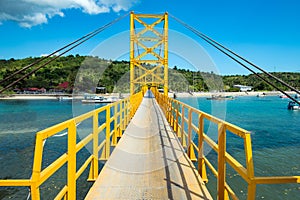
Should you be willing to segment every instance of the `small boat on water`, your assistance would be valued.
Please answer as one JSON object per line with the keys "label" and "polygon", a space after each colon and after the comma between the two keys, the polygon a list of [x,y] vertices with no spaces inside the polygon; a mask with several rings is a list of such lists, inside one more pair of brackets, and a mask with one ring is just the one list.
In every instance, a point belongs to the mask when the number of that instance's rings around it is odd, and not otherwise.
{"label": "small boat on water", "polygon": [[60,101],[66,101],[73,100],[73,97],[65,96],[60,96],[56,98]]}
{"label": "small boat on water", "polygon": [[213,95],[210,97],[206,99],[209,100],[232,100],[235,98],[232,96],[227,96],[217,95]]}
{"label": "small boat on water", "polygon": [[261,93],[257,94],[257,97],[265,97],[267,95],[264,93]]}
{"label": "small boat on water", "polygon": [[279,97],[284,99],[285,98],[289,98],[285,95],[280,95]]}
{"label": "small boat on water", "polygon": [[117,97],[109,97],[105,98],[107,97],[98,96],[94,96],[91,98],[87,98],[82,100],[81,102],[84,103],[111,103],[115,102],[119,100]]}
{"label": "small boat on water", "polygon": [[288,105],[288,109],[291,110],[300,110],[300,105],[297,103],[293,101],[290,101]]}

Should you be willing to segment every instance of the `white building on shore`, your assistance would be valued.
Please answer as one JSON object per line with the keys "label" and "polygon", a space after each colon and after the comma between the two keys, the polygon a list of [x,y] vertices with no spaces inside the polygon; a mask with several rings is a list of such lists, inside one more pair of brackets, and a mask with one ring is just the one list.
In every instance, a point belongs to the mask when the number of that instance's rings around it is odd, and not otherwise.
{"label": "white building on shore", "polygon": [[241,92],[244,92],[251,91],[253,87],[251,86],[237,85],[233,85],[233,87],[238,88],[239,88]]}

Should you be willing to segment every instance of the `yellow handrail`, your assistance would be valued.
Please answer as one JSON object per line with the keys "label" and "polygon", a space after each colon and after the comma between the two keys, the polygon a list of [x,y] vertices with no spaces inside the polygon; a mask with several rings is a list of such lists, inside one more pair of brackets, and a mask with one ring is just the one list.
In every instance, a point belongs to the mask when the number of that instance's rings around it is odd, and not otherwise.
{"label": "yellow handrail", "polygon": [[[36,200],[40,200],[40,186],[48,179],[60,169],[63,165],[67,163],[67,183],[58,193],[55,199],[76,199],[76,181],[81,175],[86,168],[90,165],[89,181],[95,181],[98,176],[98,161],[99,157],[98,153],[102,150],[100,158],[102,160],[107,160],[110,155],[110,150],[111,146],[115,146],[117,142],[117,138],[122,136],[122,132],[124,131],[140,104],[143,96],[142,91],[127,98],[94,110],[74,118],[40,131],[36,135],[36,139],[32,175],[30,179],[0,180],[0,186],[23,186],[30,187],[31,199]],[[42,169],[43,148],[43,142],[47,139],[64,130],[68,130],[68,136],[67,151],[44,169]],[[77,129],[76,124],[88,119],[93,119],[93,132],[89,134],[79,142],[77,143],[76,136]],[[91,141],[93,144],[93,152],[77,170],[77,153]],[[98,126],[98,115],[104,112],[106,113],[106,122]],[[105,139],[99,146],[98,136],[106,128]],[[114,129],[110,130],[112,121],[114,124]],[[114,108],[114,113],[110,112],[111,108]]]}
{"label": "yellow handrail", "polygon": [[[248,200],[254,200],[256,193],[256,184],[273,184],[296,183],[300,183],[300,176],[286,176],[264,177],[258,177],[254,176],[254,169],[252,152],[251,137],[250,132],[196,109],[175,99],[170,98],[163,94],[158,92],[156,88],[151,88],[168,121],[179,138],[183,147],[187,147],[187,154],[192,161],[198,161],[198,171],[203,180],[207,183],[206,166],[207,166],[217,178],[218,199],[222,200],[225,199],[229,199],[229,195],[233,199],[238,199],[238,197],[230,187],[226,181],[226,162],[248,183]],[[244,166],[240,163],[227,152],[226,151],[226,137],[228,131],[243,139],[245,152],[246,166]],[[204,119],[205,119],[218,126],[218,145],[204,133]],[[218,155],[218,169],[215,168],[203,153],[204,142],[208,144]],[[198,135],[198,144],[197,146],[191,138],[192,130],[194,130]],[[198,120],[198,124],[193,124],[193,116],[197,116]],[[196,157],[195,150],[198,152]],[[186,122],[187,124],[187,128],[185,128]],[[187,129],[187,134],[185,130],[185,129]]]}

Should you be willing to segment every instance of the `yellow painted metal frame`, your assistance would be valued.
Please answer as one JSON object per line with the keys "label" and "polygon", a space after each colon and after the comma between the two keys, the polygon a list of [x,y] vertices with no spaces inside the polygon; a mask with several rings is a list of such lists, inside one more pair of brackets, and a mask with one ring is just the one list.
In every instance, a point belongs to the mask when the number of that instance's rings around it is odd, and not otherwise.
{"label": "yellow painted metal frame", "polygon": [[[0,186],[25,186],[30,187],[31,195],[31,199],[36,200],[41,199],[40,194],[40,188],[42,184],[60,169],[63,165],[67,163],[67,183],[56,196],[55,199],[76,199],[76,181],[90,164],[89,181],[95,181],[98,176],[98,166],[99,152],[103,151],[99,159],[107,160],[110,155],[110,146],[116,146],[117,138],[122,136],[122,132],[124,131],[133,115],[136,111],[142,100],[143,96],[142,91],[132,96],[112,104],[109,104],[103,107],[66,121],[41,131],[36,134],[36,139],[32,174],[31,179],[11,180],[0,180]],[[68,138],[67,151],[52,163],[44,169],[42,169],[43,147],[43,141],[66,129],[68,132]],[[91,118],[93,121],[93,132],[81,140],[80,142],[76,143],[76,132],[76,124]],[[93,144],[93,153],[86,160],[82,166],[76,171],[77,159],[77,153],[91,141]],[[98,117],[102,112],[106,112],[106,122],[98,126]],[[106,128],[105,136],[106,134],[105,140],[98,146],[98,135]],[[110,130],[110,126],[113,121],[114,125],[114,130]],[[111,108],[114,108],[114,113],[110,113]]]}
{"label": "yellow painted metal frame", "polygon": [[[229,195],[233,199],[238,199],[237,195],[233,191],[226,181],[226,164],[228,164],[248,183],[248,200],[254,200],[256,193],[256,184],[271,184],[300,183],[300,176],[286,176],[264,177],[258,177],[254,176],[254,170],[252,150],[251,140],[251,136],[249,132],[241,128],[210,115],[181,102],[168,97],[165,95],[158,92],[156,88],[151,88],[168,121],[173,128],[174,132],[177,133],[183,147],[187,147],[187,153],[192,161],[198,161],[198,172],[205,182],[207,182],[206,167],[207,166],[217,178],[218,200],[229,199]],[[246,166],[244,166],[240,163],[227,152],[226,151],[226,132],[229,132],[238,136],[243,139],[245,152]],[[207,120],[218,125],[218,145],[204,133],[204,120]],[[215,169],[211,163],[203,154],[203,145],[205,141],[218,155],[218,169]],[[198,146],[191,139],[192,130],[198,134]],[[192,116],[197,116],[199,124],[193,124]],[[187,124],[187,128],[188,132],[186,133],[184,125]],[[196,157],[195,150],[197,153],[198,157]],[[188,110],[188,114],[184,112]]]}
{"label": "yellow painted metal frame", "polygon": [[[168,92],[168,13],[158,15],[150,14],[135,14],[131,11],[130,20],[130,94],[133,95],[138,85],[143,86],[148,85],[155,86],[164,85],[164,92],[167,96]],[[163,29],[163,33],[161,33],[154,28],[161,23],[164,23]],[[144,29],[139,32],[135,29],[135,23],[138,23],[142,25]],[[155,50],[160,47],[161,47],[164,56],[162,56],[155,52]],[[144,20],[151,18],[156,20],[149,24]],[[135,52],[139,52],[140,48],[145,51],[140,54],[135,56]],[[159,71],[161,67],[164,67],[163,78]],[[144,60],[149,54],[150,55],[155,58],[152,59]],[[143,64],[151,64],[151,69],[144,67]],[[145,36],[143,35],[148,32],[151,32],[153,36]],[[141,70],[144,73],[140,74],[136,71]],[[144,44],[145,40],[147,42],[151,42],[151,44]],[[151,80],[147,79],[151,76]]]}

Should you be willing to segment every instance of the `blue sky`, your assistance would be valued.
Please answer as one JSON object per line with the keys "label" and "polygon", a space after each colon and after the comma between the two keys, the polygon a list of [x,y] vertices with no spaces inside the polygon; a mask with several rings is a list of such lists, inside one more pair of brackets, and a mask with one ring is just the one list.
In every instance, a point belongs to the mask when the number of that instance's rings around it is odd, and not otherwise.
{"label": "blue sky", "polygon": [[[205,1],[199,0],[183,1],[175,0],[171,1],[167,0],[102,0],[98,1],[88,0],[67,0],[63,1],[45,0],[1,0],[0,5],[0,59],[21,58],[38,56],[49,53],[93,30],[132,10],[139,13],[159,13],[168,12],[250,60],[268,71],[281,71],[300,72],[300,1],[294,0],[216,0]],[[199,43],[208,53],[216,65],[220,74],[247,74],[249,73],[210,47],[201,40],[170,18],[169,27],[190,37]],[[101,33],[83,46],[77,48],[70,53],[88,55],[98,44],[116,34],[129,29],[129,18],[127,17],[117,24]],[[170,66],[176,64],[171,62]]]}

